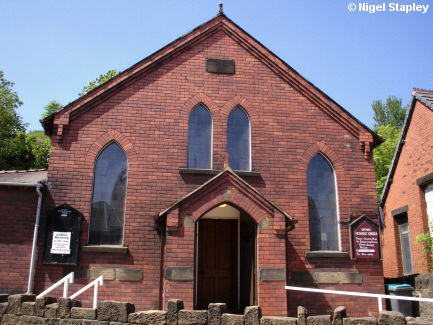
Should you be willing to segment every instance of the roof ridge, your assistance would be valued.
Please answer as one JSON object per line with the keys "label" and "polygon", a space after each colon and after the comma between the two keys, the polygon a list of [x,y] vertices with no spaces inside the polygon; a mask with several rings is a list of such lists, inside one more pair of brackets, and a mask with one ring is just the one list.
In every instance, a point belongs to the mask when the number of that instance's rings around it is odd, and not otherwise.
{"label": "roof ridge", "polygon": [[415,88],[414,86],[413,90],[414,94],[416,92],[426,92],[433,93],[433,90],[424,89],[420,88]]}

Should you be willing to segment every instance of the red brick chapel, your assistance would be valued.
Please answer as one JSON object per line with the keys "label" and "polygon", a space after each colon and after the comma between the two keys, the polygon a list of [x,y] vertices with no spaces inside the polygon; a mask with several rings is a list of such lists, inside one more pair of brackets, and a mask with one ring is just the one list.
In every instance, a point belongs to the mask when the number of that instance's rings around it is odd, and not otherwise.
{"label": "red brick chapel", "polygon": [[[205,309],[210,302],[226,302],[229,310],[242,312],[246,305],[259,305],[266,315],[295,315],[297,306],[305,306],[312,314],[324,313],[340,305],[345,305],[351,315],[376,314],[377,299],[316,294],[285,290],[286,285],[316,288],[383,293],[383,274],[381,258],[353,258],[350,231],[351,224],[364,215],[378,225],[376,193],[372,150],[382,142],[378,136],[221,12],[217,16],[137,63],[114,78],[42,121],[43,126],[53,143],[47,181],[43,188],[43,203],[34,286],[34,292],[39,293],[70,271],[74,271],[78,287],[103,274],[106,282],[100,289],[100,298],[134,303],[137,310],[165,308],[169,299],[183,299],[186,309]],[[77,263],[48,263],[44,260],[46,213],[64,203],[82,215],[78,243]]]}

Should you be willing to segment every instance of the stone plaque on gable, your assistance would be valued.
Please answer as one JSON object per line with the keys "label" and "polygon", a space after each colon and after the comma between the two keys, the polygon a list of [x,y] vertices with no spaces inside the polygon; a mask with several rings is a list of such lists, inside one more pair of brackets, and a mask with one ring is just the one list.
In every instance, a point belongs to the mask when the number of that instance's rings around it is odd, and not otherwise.
{"label": "stone plaque on gable", "polygon": [[351,243],[352,257],[354,259],[381,259],[380,243],[379,228],[375,223],[365,216],[362,216],[350,224]]}
{"label": "stone plaque on gable", "polygon": [[65,203],[48,212],[47,213],[47,218],[43,259],[43,264],[72,265],[77,265],[78,247],[81,219],[82,215],[77,211]]}

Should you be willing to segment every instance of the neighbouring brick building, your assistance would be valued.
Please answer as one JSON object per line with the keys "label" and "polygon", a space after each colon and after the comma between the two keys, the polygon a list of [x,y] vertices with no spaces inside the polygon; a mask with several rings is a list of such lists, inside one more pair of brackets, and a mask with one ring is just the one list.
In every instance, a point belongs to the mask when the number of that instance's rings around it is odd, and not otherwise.
{"label": "neighbouring brick building", "polygon": [[433,91],[414,89],[412,98],[402,132],[383,193],[380,205],[383,209],[385,227],[383,231],[383,254],[384,276],[392,278],[418,273],[429,273],[428,264],[420,262],[427,257],[422,253],[423,244],[415,244],[416,236],[429,231],[429,224],[433,219],[433,166],[432,162],[433,148],[432,134],[433,130]]}
{"label": "neighbouring brick building", "polygon": [[377,313],[377,299],[348,298],[286,291],[284,285],[383,293],[382,263],[380,259],[355,260],[351,258],[349,223],[366,214],[377,224],[377,207],[372,151],[381,141],[373,132],[238,26],[221,12],[217,16],[126,70],[116,77],[42,121],[45,131],[53,140],[44,212],[65,202],[82,214],[78,265],[74,267],[42,264],[43,235],[40,239],[34,289],[38,293],[72,269],[76,272],[77,282],[83,284],[103,273],[107,281],[100,290],[100,298],[132,302],[141,310],[162,308],[170,298],[183,299],[186,308],[205,308],[209,302],[227,302],[229,310],[240,310],[248,305],[259,304],[267,315],[294,315],[298,305],[306,306],[313,314],[323,312],[344,304],[352,315]]}

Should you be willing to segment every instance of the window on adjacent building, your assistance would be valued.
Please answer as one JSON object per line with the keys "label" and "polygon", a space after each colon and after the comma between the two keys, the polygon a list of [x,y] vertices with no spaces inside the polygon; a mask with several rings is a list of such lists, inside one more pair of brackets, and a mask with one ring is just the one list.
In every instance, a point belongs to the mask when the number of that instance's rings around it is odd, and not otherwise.
{"label": "window on adjacent building", "polygon": [[250,144],[250,122],[247,113],[239,107],[235,107],[228,116],[227,133],[227,151],[229,155],[229,165],[234,170],[240,170],[251,171]]}
{"label": "window on adjacent building", "polygon": [[122,148],[116,143],[110,143],[99,155],[95,164],[92,202],[90,218],[89,237],[89,244],[106,245],[121,245],[123,242],[123,234],[125,210],[128,172],[128,164],[126,155]]}
{"label": "window on adjacent building", "polygon": [[335,174],[333,168],[327,159],[320,154],[316,154],[311,160],[308,166],[307,173],[308,200],[309,216],[310,238],[310,250],[330,250],[335,251],[339,250],[338,216],[336,184]]}
{"label": "window on adjacent building", "polygon": [[407,213],[403,213],[395,217],[395,219],[398,225],[400,235],[400,239],[403,267],[404,274],[411,274],[414,272],[413,267],[412,255],[410,238],[409,225]]}
{"label": "window on adjacent building", "polygon": [[188,134],[188,159],[187,164],[188,168],[212,169],[212,164],[211,158],[212,154],[212,118],[210,112],[202,105],[197,105],[191,112],[189,117]]}

